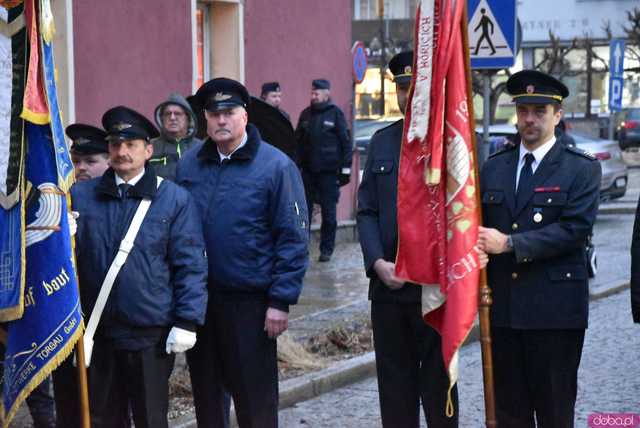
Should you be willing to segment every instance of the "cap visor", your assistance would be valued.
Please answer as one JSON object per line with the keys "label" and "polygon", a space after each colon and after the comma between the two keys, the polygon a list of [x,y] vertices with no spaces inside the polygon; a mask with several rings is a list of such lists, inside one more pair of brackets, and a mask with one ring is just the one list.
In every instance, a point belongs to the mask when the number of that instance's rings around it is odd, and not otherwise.
{"label": "cap visor", "polygon": [[204,107],[207,111],[212,112],[224,110],[228,110],[237,107],[244,107],[244,105],[239,103],[233,102],[219,102],[215,103],[212,103]]}
{"label": "cap visor", "polygon": [[514,98],[513,101],[517,104],[550,104],[559,103],[559,101],[551,97],[539,96],[521,96],[523,97]]}

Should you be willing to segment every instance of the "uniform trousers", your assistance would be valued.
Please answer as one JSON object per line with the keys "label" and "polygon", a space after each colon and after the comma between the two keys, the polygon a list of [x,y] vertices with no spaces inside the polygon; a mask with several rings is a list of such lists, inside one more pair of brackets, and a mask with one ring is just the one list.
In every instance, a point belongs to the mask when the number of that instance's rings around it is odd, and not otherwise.
{"label": "uniform trousers", "polygon": [[307,201],[310,225],[312,220],[314,203],[318,203],[321,208],[321,226],[320,253],[326,255],[332,255],[335,245],[335,240],[337,228],[337,206],[340,192],[336,173],[312,173],[304,172],[303,177],[305,192],[305,196]]}
{"label": "uniform trousers", "polygon": [[[210,293],[207,315],[204,328],[199,336],[199,345],[190,352],[189,359],[198,426],[210,428],[224,428],[225,391],[229,392],[233,399],[239,428],[274,428],[278,426],[278,380],[276,340],[268,338],[264,328],[267,305],[265,300],[244,298],[217,293]],[[199,380],[193,383],[194,378]]]}
{"label": "uniform trousers", "polygon": [[440,335],[422,320],[420,303],[387,303],[372,301],[371,312],[382,422],[385,428],[419,428],[419,410],[421,401],[428,428],[451,427],[458,427],[458,407],[457,386],[452,389],[452,398],[454,406],[454,415],[450,418],[445,415],[449,380],[444,366]]}
{"label": "uniform trousers", "polygon": [[116,349],[111,341],[104,339],[96,339],[91,362],[88,372],[91,424],[93,428],[120,428],[127,419],[130,406],[136,428],[168,428],[167,416],[168,406],[169,378],[173,369],[175,354],[166,354],[164,342],[141,350],[133,350]]}
{"label": "uniform trousers", "polygon": [[537,428],[572,428],[574,424],[574,412],[577,389],[577,376],[585,334],[585,329],[526,330],[496,327],[491,328],[492,339],[494,379],[496,398],[496,416],[500,428],[535,428],[537,423]]}

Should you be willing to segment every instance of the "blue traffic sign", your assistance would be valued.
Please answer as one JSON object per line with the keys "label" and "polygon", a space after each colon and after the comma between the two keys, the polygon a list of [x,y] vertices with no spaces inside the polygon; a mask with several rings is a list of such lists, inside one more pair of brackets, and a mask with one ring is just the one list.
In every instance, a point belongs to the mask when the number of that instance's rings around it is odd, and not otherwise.
{"label": "blue traffic sign", "polygon": [[623,77],[610,77],[609,86],[609,107],[610,111],[620,111],[622,107],[623,81]]}
{"label": "blue traffic sign", "polygon": [[624,68],[624,61],[625,41],[621,39],[612,39],[610,43],[610,58],[609,67],[610,71],[609,88],[609,107],[610,111],[620,111],[622,107],[622,98],[624,82],[623,78]]}
{"label": "blue traffic sign", "polygon": [[358,41],[353,45],[352,50],[352,56],[353,76],[356,83],[361,83],[364,79],[367,69],[367,57],[364,42]]}
{"label": "blue traffic sign", "polygon": [[507,68],[513,66],[516,53],[516,27],[517,23],[516,8],[516,0],[468,0],[469,21],[468,23],[469,45],[471,64],[472,69],[488,69]]}
{"label": "blue traffic sign", "polygon": [[622,39],[612,39],[610,43],[610,61],[609,65],[610,69],[610,75],[614,77],[620,77],[623,75],[624,67],[624,63],[625,41]]}

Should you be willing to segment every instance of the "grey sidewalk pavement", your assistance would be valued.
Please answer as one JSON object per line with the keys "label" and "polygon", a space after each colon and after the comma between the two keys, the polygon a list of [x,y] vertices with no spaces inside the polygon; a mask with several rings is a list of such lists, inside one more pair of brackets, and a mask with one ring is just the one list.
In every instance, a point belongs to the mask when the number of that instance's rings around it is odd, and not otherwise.
{"label": "grey sidewalk pavement", "polygon": [[[367,299],[368,281],[365,275],[359,245],[353,242],[342,242],[337,247],[331,262],[319,264],[316,260],[318,255],[317,244],[312,244],[311,251],[312,263],[305,279],[305,284],[299,304],[292,308],[289,332],[297,340],[301,342],[313,335],[321,333],[334,325],[350,321],[357,317],[368,316],[369,304]],[[628,288],[629,284],[630,259],[628,251],[633,221],[633,214],[640,189],[640,169],[634,169],[629,195],[625,196],[621,203],[633,205],[633,211],[621,213],[601,211],[596,224],[594,240],[598,252],[599,272],[590,284],[590,300],[599,299]],[[371,376],[375,375],[375,357],[371,352],[354,358],[338,362],[325,369],[280,382],[280,408],[285,408]],[[193,414],[188,414],[172,423],[175,428],[196,427]],[[478,339],[477,324],[469,336],[468,343]]]}

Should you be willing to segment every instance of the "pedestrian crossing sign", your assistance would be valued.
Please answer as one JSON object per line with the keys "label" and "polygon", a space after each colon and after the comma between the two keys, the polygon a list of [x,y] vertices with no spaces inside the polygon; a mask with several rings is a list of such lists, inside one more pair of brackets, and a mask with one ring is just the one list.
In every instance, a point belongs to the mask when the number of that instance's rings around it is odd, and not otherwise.
{"label": "pedestrian crossing sign", "polygon": [[515,58],[516,46],[516,0],[468,0],[469,22],[468,20],[469,49],[472,69],[486,69],[507,68],[513,66]]}

